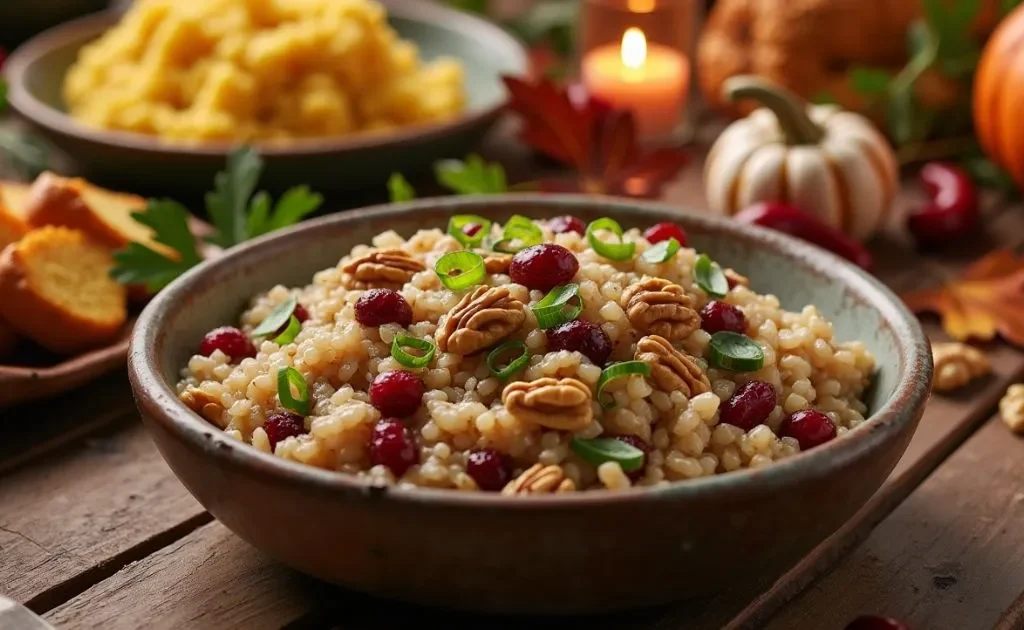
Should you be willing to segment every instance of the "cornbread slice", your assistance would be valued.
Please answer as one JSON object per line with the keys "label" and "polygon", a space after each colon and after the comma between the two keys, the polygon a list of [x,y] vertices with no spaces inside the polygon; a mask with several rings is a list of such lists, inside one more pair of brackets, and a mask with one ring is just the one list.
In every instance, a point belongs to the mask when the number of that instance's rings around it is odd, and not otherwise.
{"label": "cornbread slice", "polygon": [[13,242],[18,240],[30,229],[25,218],[25,214],[30,188],[28,184],[10,181],[0,181],[0,249]]}
{"label": "cornbread slice", "polygon": [[127,317],[125,289],[109,277],[108,273],[113,264],[111,254],[107,248],[90,240],[84,233],[66,228],[48,226],[30,232],[18,242],[7,246],[0,256],[0,315],[18,332],[50,350],[62,354],[70,354],[105,344],[118,334]]}
{"label": "cornbread slice", "polygon": [[131,213],[145,208],[146,200],[140,196],[115,192],[95,186],[80,178],[65,178],[49,172],[43,172],[34,182],[25,212],[28,224],[34,228],[49,225],[63,226],[80,230],[96,241],[112,248],[121,248],[133,241],[140,243],[165,255],[175,256],[175,252],[153,240],[153,230],[132,219]]}

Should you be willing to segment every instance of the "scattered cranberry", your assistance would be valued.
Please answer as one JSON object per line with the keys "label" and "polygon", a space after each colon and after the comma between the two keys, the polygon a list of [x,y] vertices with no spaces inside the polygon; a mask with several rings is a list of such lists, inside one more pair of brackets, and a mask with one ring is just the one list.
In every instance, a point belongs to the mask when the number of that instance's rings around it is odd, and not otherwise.
{"label": "scattered cranberry", "polygon": [[777,396],[775,389],[769,382],[753,380],[739,387],[730,399],[723,403],[720,412],[720,418],[721,422],[732,425],[744,430],[748,431],[765,422],[776,406]]}
{"label": "scattered cranberry", "polygon": [[836,430],[834,425],[827,415],[819,411],[811,409],[804,409],[793,413],[782,420],[779,432],[780,436],[794,438],[799,442],[801,450],[808,450],[831,440],[836,437]]}
{"label": "scattered cranberry", "polygon": [[286,412],[269,415],[265,420],[263,427],[269,439],[271,450],[275,449],[277,444],[287,438],[301,435],[306,433],[306,430],[303,417],[293,413]]}
{"label": "scattered cranberry", "polygon": [[378,288],[368,290],[358,299],[355,305],[356,320],[362,325],[374,327],[390,323],[396,323],[402,326],[409,326],[412,322],[412,310],[410,305],[400,293],[391,289]]}
{"label": "scattered cranberry", "polygon": [[488,491],[501,491],[508,482],[511,476],[511,465],[507,458],[493,449],[487,448],[472,451],[467,455],[466,471],[473,479],[481,490]]}
{"label": "scattered cranberry", "polygon": [[240,329],[229,326],[225,326],[214,329],[205,335],[200,346],[200,354],[207,356],[211,355],[215,350],[219,350],[235,361],[248,357],[256,357],[256,348],[246,334]]}
{"label": "scattered cranberry", "polygon": [[907,625],[895,619],[887,617],[875,615],[863,615],[858,617],[846,626],[844,630],[910,630]]}
{"label": "scattered cranberry", "polygon": [[559,234],[569,232],[575,232],[581,235],[585,235],[586,225],[579,218],[569,215],[565,215],[552,218],[548,222],[548,226],[554,233]]}
{"label": "scattered cranberry", "polygon": [[566,248],[556,244],[546,243],[528,247],[516,253],[510,263],[509,274],[514,282],[536,290],[547,291],[556,286],[568,283],[575,276],[580,266],[574,254]]}
{"label": "scattered cranberry", "polygon": [[644,232],[644,236],[647,241],[652,244],[674,238],[683,246],[687,246],[687,236],[684,230],[676,224],[669,222],[662,222],[650,227]]}
{"label": "scattered cranberry", "polygon": [[643,478],[645,474],[646,464],[646,457],[652,451],[652,447],[637,436],[633,435],[618,435],[615,439],[630,445],[644,452],[644,460],[642,465],[637,469],[626,474],[631,481],[635,482]]}
{"label": "scattered cranberry", "polygon": [[976,187],[965,172],[955,165],[941,162],[932,162],[923,166],[919,176],[922,187],[931,200],[922,207],[915,209],[908,217],[907,224],[916,241],[922,246],[933,247],[959,241],[976,229],[979,219]]}
{"label": "scattered cranberry", "polygon": [[301,304],[296,304],[296,305],[293,311],[293,314],[300,323],[304,322],[308,320],[310,316],[306,308]]}
{"label": "scattered cranberry", "polygon": [[389,468],[396,477],[401,477],[417,460],[416,447],[411,433],[398,418],[384,418],[375,425],[370,439],[369,452],[371,462],[375,465],[383,465]]}
{"label": "scattered cranberry", "polygon": [[561,350],[578,351],[589,359],[596,365],[603,366],[611,354],[612,350],[612,345],[608,336],[597,324],[584,320],[573,320],[547,331],[547,338],[549,350],[556,351]]}
{"label": "scattered cranberry", "polygon": [[483,226],[478,223],[470,223],[463,226],[462,229],[463,234],[469,237],[473,237],[481,230]]}
{"label": "scattered cranberry", "polygon": [[369,393],[372,404],[385,416],[407,417],[412,415],[419,407],[425,390],[421,381],[409,371],[397,370],[380,374],[375,378],[369,388]]}
{"label": "scattered cranberry", "polygon": [[747,321],[742,311],[737,307],[721,301],[711,301],[700,310],[701,328],[705,331],[712,334],[721,331],[730,331],[742,334],[747,333]]}

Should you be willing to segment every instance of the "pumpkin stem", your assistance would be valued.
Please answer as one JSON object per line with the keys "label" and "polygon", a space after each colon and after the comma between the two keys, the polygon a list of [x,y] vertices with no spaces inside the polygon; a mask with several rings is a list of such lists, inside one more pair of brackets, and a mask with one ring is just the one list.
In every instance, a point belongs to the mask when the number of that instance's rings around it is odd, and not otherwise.
{"label": "pumpkin stem", "polygon": [[724,85],[724,95],[732,102],[748,98],[756,100],[774,114],[789,145],[817,144],[824,135],[824,130],[808,116],[805,104],[793,93],[778,85],[752,75],[742,75],[729,78]]}

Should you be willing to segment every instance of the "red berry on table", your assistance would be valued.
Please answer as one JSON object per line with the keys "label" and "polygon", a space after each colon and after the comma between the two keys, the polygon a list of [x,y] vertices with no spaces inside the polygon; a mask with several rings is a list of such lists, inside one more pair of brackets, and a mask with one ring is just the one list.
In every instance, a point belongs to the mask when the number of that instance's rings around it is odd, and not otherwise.
{"label": "red berry on table", "polygon": [[559,234],[569,232],[575,232],[581,235],[585,235],[586,225],[579,218],[569,215],[565,215],[552,218],[548,222],[548,226],[555,234]]}
{"label": "red berry on table", "polygon": [[776,406],[777,396],[774,386],[768,382],[755,380],[747,383],[737,388],[732,397],[723,403],[720,410],[720,421],[737,427],[745,431],[749,431],[760,424],[764,424]]}
{"label": "red berry on table", "polygon": [[674,237],[682,247],[687,245],[687,236],[685,232],[681,227],[674,223],[668,222],[662,222],[648,228],[644,233],[645,239],[652,244],[667,240]]}
{"label": "red berry on table", "polygon": [[744,313],[737,307],[718,300],[709,302],[700,312],[701,322],[701,328],[705,331],[712,334],[721,331],[729,331],[743,334],[747,333],[747,323]]}
{"label": "red berry on table", "polygon": [[373,406],[379,410],[383,416],[407,417],[413,415],[420,406],[425,389],[423,383],[413,374],[403,369],[379,374],[369,387],[369,395]]}
{"label": "red berry on table", "polygon": [[385,465],[396,477],[400,477],[413,465],[418,461],[416,446],[412,435],[408,428],[398,418],[384,418],[375,425],[371,435],[369,447],[369,454],[372,465]]}
{"label": "red berry on table", "polygon": [[907,625],[895,619],[887,617],[875,615],[863,615],[858,617],[846,626],[844,630],[910,630]]}
{"label": "red berry on table", "polygon": [[652,450],[652,447],[637,436],[633,435],[619,435],[614,438],[644,452],[644,457],[643,463],[638,469],[625,473],[632,482],[636,482],[645,476],[646,468],[646,458]]}
{"label": "red berry on table", "polygon": [[306,433],[304,418],[296,414],[288,412],[271,414],[265,419],[263,427],[268,437],[272,452],[278,443],[289,437],[295,437]]}
{"label": "red berry on table", "polygon": [[557,244],[546,243],[528,247],[519,251],[513,256],[509,269],[509,274],[513,282],[523,285],[530,289],[547,291],[556,286],[570,282],[579,269],[579,263],[575,255],[569,250]]}
{"label": "red berry on table", "polygon": [[412,322],[412,308],[401,294],[391,289],[379,288],[367,290],[355,303],[355,318],[361,325],[375,327],[390,323],[396,323],[402,326],[409,326]]}
{"label": "red berry on table", "polygon": [[804,409],[793,413],[783,419],[778,433],[782,437],[793,437],[799,442],[801,450],[808,450],[831,440],[837,436],[836,428],[830,418],[825,414],[819,411],[811,409]]}
{"label": "red berry on table", "polygon": [[466,472],[474,481],[481,490],[488,491],[501,491],[511,478],[511,466],[507,457],[490,448],[485,448],[471,451],[467,456],[466,463]]}
{"label": "red berry on table", "polygon": [[247,335],[240,329],[229,326],[224,326],[212,330],[205,335],[200,346],[200,354],[210,356],[214,351],[219,350],[235,361],[248,357],[255,357],[257,352],[255,347]]}
{"label": "red berry on table", "polygon": [[573,320],[546,331],[549,350],[554,351],[564,350],[580,352],[596,365],[603,366],[611,354],[612,350],[612,344],[608,336],[597,324],[584,320]]}

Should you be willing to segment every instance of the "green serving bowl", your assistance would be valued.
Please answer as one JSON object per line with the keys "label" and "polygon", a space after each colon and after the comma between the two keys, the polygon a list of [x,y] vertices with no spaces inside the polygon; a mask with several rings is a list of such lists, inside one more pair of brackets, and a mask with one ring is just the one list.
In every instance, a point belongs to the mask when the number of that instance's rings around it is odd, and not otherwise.
{"label": "green serving bowl", "polygon": [[[415,42],[426,61],[445,55],[460,59],[464,67],[469,106],[462,116],[446,122],[407,128],[390,134],[304,140],[259,148],[267,167],[260,184],[274,191],[302,182],[322,191],[382,186],[391,172],[415,173],[426,169],[437,159],[462,156],[471,151],[496,120],[508,99],[500,75],[523,75],[527,69],[527,54],[519,42],[500,28],[475,16],[422,0],[385,0],[390,22],[402,38]],[[201,193],[211,187],[215,173],[223,169],[228,152],[234,147],[228,143],[185,145],[168,143],[147,135],[89,128],[67,115],[61,95],[64,76],[81,48],[116,23],[118,14],[101,13],[61,25],[37,36],[13,52],[6,64],[10,105],[75,161],[85,175],[98,183],[149,194]]]}

